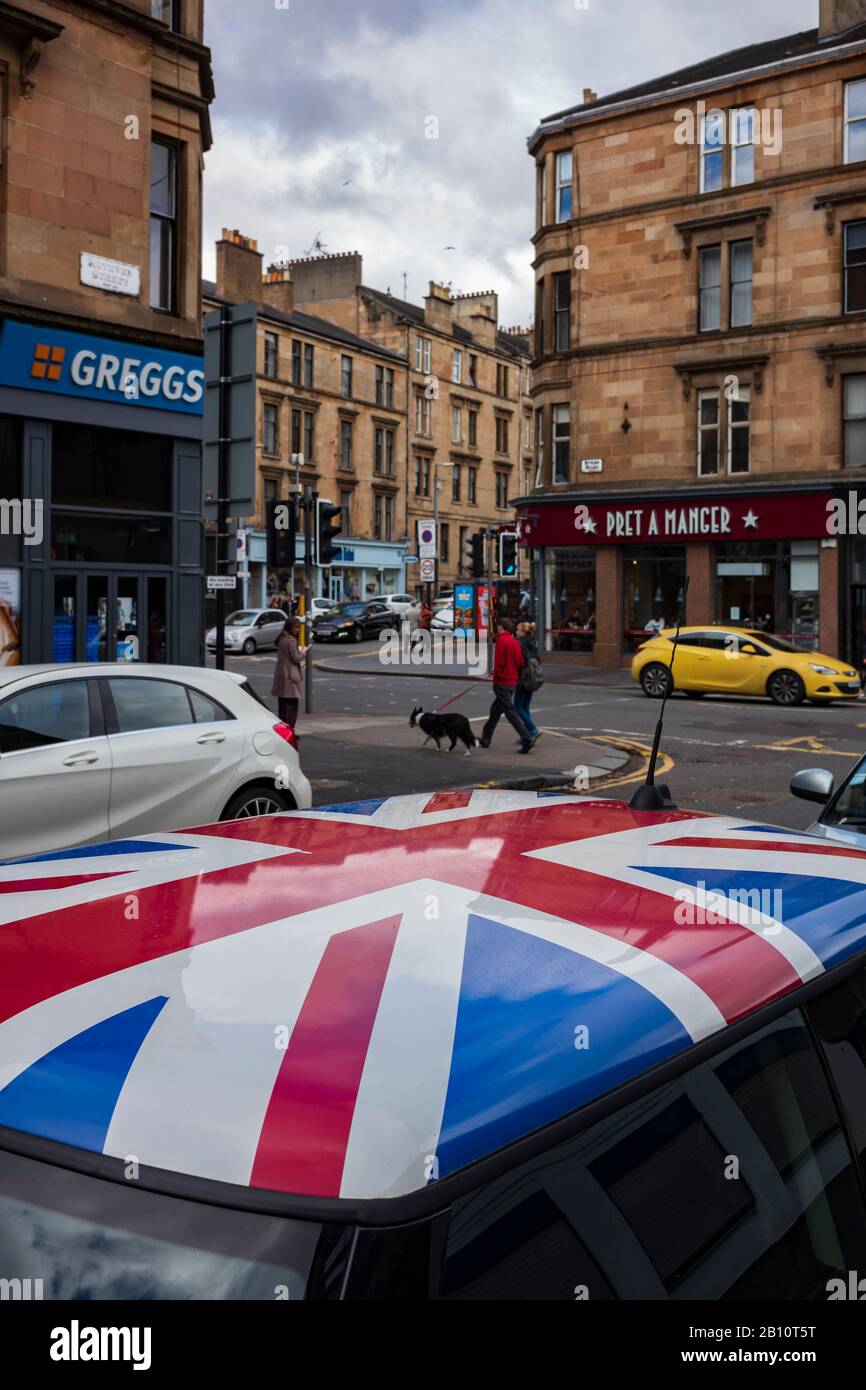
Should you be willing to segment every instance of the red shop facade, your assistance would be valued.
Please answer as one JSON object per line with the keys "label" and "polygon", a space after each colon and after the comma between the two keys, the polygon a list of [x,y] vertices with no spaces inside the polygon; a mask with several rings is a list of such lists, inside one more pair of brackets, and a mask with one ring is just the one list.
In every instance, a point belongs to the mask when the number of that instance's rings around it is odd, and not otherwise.
{"label": "red shop facade", "polygon": [[675,623],[689,579],[685,623],[748,626],[784,635],[802,647],[857,661],[866,642],[866,537],[835,536],[827,521],[837,489],[714,489],[684,489],[676,494],[563,494],[522,499],[517,503],[519,544],[532,552],[537,615],[547,651],[567,654],[575,663],[613,669],[629,664],[636,648],[656,630]]}

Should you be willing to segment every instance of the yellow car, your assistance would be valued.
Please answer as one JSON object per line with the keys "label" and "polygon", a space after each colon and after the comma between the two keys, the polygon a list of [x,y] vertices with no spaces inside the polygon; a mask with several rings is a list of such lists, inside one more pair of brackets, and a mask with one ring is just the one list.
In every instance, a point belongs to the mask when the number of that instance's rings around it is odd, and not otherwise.
{"label": "yellow car", "polygon": [[[727,693],[754,696],[767,696],[778,705],[797,706],[807,699],[816,704],[859,698],[861,688],[857,672],[845,663],[820,653],[805,651],[772,634],[740,627],[688,627],[681,630],[673,666],[673,687],[696,699],[708,693]],[[671,628],[649,636],[638,650],[631,665],[631,677],[640,683],[648,698],[662,698],[669,682],[676,631]]]}

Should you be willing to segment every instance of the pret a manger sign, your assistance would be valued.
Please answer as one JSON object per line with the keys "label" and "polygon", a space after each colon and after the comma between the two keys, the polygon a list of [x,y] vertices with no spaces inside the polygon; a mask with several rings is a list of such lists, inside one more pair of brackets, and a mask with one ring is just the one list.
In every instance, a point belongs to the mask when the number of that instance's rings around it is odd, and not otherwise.
{"label": "pret a manger sign", "polygon": [[[607,537],[643,539],[662,536],[666,538],[683,537],[723,537],[731,534],[731,510],[723,506],[690,506],[686,507],[661,507],[606,510],[605,524]],[[585,530],[583,511],[588,509],[577,507],[575,513],[575,525],[578,530]]]}

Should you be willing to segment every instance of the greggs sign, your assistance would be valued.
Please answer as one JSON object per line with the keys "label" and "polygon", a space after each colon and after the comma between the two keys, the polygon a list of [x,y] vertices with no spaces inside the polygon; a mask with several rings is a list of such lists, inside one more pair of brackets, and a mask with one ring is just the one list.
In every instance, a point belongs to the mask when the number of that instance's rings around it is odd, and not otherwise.
{"label": "greggs sign", "polygon": [[746,495],[741,497],[725,488],[723,495],[684,502],[673,498],[652,502],[617,501],[604,503],[589,502],[520,508],[518,512],[518,541],[523,547],[590,546],[613,544],[674,544],[678,542],[818,539],[827,535],[827,506],[832,493]]}
{"label": "greggs sign", "polygon": [[204,376],[202,358],[132,343],[79,334],[6,320],[0,329],[0,386],[87,398],[116,404],[195,414],[203,414]]}

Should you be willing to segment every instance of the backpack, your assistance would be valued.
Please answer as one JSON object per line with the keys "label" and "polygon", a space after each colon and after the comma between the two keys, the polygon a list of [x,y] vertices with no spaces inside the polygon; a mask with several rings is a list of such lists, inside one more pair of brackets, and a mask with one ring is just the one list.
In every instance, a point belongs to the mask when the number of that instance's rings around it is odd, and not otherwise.
{"label": "backpack", "polygon": [[521,685],[530,692],[537,692],[544,684],[544,675],[542,665],[538,657],[530,657],[526,662],[520,676]]}

